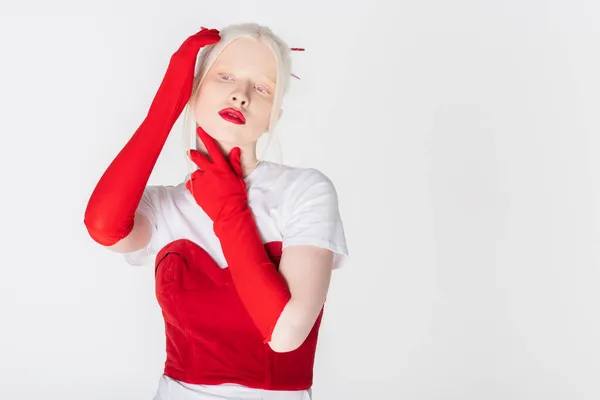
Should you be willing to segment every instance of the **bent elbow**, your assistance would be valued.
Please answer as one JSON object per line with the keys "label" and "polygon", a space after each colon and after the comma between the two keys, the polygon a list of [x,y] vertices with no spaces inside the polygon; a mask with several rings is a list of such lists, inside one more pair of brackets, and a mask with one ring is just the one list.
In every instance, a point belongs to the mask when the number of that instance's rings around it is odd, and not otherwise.
{"label": "bent elbow", "polygon": [[122,232],[130,232],[132,227],[120,231],[114,228],[114,224],[106,218],[101,218],[97,216],[91,216],[86,214],[83,221],[89,235],[97,243],[104,246],[112,246],[125,236]]}

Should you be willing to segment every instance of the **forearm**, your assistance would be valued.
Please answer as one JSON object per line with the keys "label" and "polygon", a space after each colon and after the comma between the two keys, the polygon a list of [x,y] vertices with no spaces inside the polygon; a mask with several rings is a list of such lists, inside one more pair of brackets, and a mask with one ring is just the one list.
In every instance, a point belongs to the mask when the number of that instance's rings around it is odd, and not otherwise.
{"label": "forearm", "polygon": [[264,246],[257,227],[249,207],[245,204],[239,206],[235,212],[228,213],[227,219],[221,219],[215,222],[215,232],[221,241],[222,249],[230,270],[235,287],[250,316],[261,333],[265,343],[270,341],[274,329],[284,309],[291,299],[291,293],[283,276],[278,272],[277,267],[270,258]]}
{"label": "forearm", "polygon": [[288,352],[297,349],[303,343],[313,327],[322,309],[322,303],[317,313],[308,311],[305,303],[296,298],[292,297],[285,306],[281,313],[273,330],[270,342],[270,346],[274,351],[281,352]]}
{"label": "forearm", "polygon": [[133,228],[135,212],[140,201],[152,171],[169,133],[166,129],[161,130],[150,126],[145,120],[128,142],[111,163],[98,182],[89,200],[85,213],[84,222],[92,238],[102,245],[112,245],[128,235]]}

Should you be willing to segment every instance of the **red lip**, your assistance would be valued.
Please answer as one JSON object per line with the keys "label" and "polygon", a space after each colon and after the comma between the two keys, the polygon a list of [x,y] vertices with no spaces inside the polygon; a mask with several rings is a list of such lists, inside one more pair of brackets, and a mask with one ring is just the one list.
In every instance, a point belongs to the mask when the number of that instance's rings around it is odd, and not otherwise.
{"label": "red lip", "polygon": [[224,119],[235,124],[245,124],[246,122],[245,116],[238,110],[237,110],[233,108],[226,108],[221,110],[218,114]]}

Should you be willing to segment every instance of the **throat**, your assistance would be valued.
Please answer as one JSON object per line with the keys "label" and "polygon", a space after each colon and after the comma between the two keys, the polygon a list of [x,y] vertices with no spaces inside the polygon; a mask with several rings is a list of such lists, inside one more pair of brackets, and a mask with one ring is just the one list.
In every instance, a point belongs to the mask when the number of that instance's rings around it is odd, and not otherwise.
{"label": "throat", "polygon": [[246,178],[256,170],[261,161],[254,159],[253,161],[247,162],[242,161],[242,166],[241,164],[243,178]]}

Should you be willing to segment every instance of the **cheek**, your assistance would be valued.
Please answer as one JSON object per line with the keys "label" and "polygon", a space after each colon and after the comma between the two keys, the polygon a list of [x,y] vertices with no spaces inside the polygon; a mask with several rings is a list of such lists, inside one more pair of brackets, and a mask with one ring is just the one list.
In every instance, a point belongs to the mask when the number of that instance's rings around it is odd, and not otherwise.
{"label": "cheek", "polygon": [[258,92],[253,92],[250,98],[251,104],[251,108],[253,108],[255,114],[263,116],[269,112],[272,105],[272,101],[264,96],[261,96]]}
{"label": "cheek", "polygon": [[206,111],[206,108],[202,103],[201,99],[197,99],[195,103],[194,104],[194,109],[193,107],[194,115],[195,117],[198,122],[202,119],[203,119]]}
{"label": "cheek", "polygon": [[214,103],[211,99],[211,95],[210,90],[202,89],[197,96],[195,100],[193,109],[194,111],[194,115],[199,123],[204,120],[213,112],[212,110],[214,107]]}
{"label": "cheek", "polygon": [[267,129],[270,121],[270,116],[272,108],[272,102],[263,101],[260,105],[260,112],[259,110],[260,116],[260,124],[265,128],[263,129]]}

